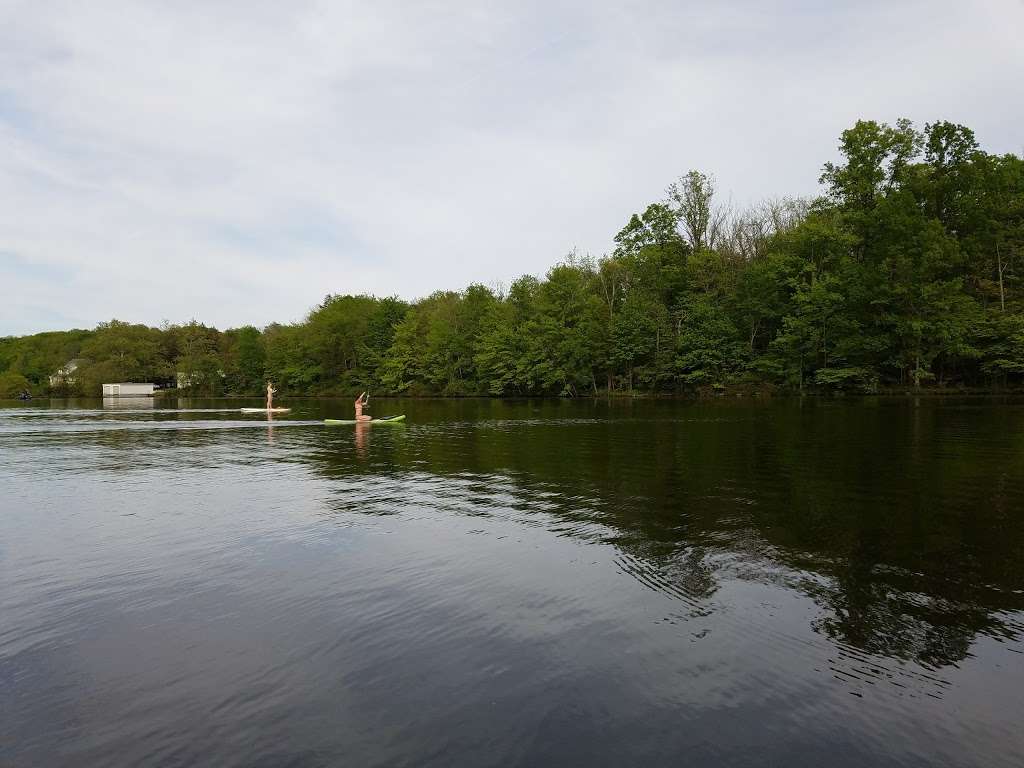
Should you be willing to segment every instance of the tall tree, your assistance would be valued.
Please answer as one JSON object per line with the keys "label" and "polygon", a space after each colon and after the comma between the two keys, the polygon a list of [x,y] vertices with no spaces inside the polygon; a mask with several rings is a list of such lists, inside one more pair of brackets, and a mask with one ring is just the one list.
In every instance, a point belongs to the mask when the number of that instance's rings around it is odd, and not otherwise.
{"label": "tall tree", "polygon": [[668,186],[668,206],[679,222],[686,240],[693,251],[715,247],[723,222],[723,215],[714,208],[715,182],[713,177],[699,171],[691,170]]}

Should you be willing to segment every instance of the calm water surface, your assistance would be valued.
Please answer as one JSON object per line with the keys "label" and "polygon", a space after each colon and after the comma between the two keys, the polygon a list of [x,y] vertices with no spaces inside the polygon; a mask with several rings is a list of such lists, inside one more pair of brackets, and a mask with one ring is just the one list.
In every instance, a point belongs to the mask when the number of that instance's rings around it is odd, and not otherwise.
{"label": "calm water surface", "polygon": [[696,404],[448,401],[375,401],[375,413],[407,412],[405,427],[324,427],[318,420],[349,413],[345,403],[297,401],[287,418],[240,417],[237,401],[158,402],[156,409],[50,402],[0,410],[0,764],[14,766],[380,766],[693,765],[724,766],[1022,766],[1024,754],[1024,403],[1004,400],[934,401],[899,400]]}

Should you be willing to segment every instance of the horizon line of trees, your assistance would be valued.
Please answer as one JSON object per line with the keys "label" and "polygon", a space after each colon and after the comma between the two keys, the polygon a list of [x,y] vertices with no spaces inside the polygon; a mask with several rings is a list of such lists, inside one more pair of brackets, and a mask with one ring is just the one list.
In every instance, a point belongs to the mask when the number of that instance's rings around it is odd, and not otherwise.
{"label": "horizon line of trees", "polygon": [[[301,323],[219,330],[194,322],[157,328],[112,320],[93,329],[0,338],[0,398],[23,390],[61,395],[98,394],[101,382],[140,380],[181,387],[192,394],[259,394],[268,378],[286,395],[344,394],[368,389],[388,393],[512,396],[684,391],[766,385],[790,389],[873,391],[883,387],[969,386],[1004,387],[1024,384],[1024,161],[1014,154],[994,155],[981,151],[971,129],[941,120],[918,130],[906,119],[893,125],[861,120],[840,136],[841,162],[825,164],[820,180],[824,191],[818,199],[772,199],[740,211],[718,200],[713,176],[692,170],[668,186],[665,197],[632,216],[614,237],[615,250],[599,258],[572,253],[540,279],[526,275],[505,288],[472,285],[461,291],[440,291],[416,302],[362,295],[328,295]],[[76,372],[49,379],[72,358],[80,362]]]}

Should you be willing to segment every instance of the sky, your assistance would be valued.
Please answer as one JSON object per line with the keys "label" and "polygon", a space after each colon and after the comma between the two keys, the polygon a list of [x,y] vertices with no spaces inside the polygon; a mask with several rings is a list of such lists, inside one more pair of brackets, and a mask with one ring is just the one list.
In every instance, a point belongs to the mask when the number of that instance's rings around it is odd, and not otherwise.
{"label": "sky", "polygon": [[156,325],[196,320],[221,328],[298,321],[327,294],[366,293],[414,298],[475,283],[505,285],[523,274],[541,275],[573,249],[601,256],[631,214],[664,197],[665,186],[692,167],[714,174],[721,197],[741,206],[771,196],[815,194],[822,164],[835,158],[839,134],[859,119],[949,120],[969,125],[987,151],[1024,153],[1024,0],[771,2],[766,0],[434,2],[80,1],[0,0],[0,336],[95,325],[113,318]]}

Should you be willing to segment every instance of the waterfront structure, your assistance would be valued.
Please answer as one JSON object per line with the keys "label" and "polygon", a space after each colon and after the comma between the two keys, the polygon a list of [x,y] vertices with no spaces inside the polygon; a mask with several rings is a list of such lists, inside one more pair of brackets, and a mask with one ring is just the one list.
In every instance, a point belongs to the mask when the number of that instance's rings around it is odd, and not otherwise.
{"label": "waterfront structure", "polygon": [[111,383],[102,385],[102,394],[104,398],[111,397],[138,397],[153,396],[155,391],[156,385],[152,383]]}
{"label": "waterfront structure", "polygon": [[82,358],[75,358],[70,360],[66,363],[53,374],[49,376],[49,383],[52,388],[63,386],[73,386],[76,382],[75,371],[87,362]]}

